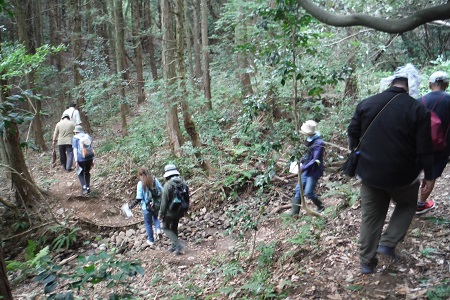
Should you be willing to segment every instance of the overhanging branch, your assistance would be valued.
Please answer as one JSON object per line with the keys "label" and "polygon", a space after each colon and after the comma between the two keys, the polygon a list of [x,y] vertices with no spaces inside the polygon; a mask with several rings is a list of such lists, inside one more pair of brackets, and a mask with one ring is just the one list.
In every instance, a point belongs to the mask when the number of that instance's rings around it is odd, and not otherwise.
{"label": "overhanging branch", "polygon": [[307,12],[322,23],[337,27],[343,27],[362,26],[374,29],[382,32],[391,33],[403,33],[414,29],[421,25],[438,20],[444,20],[450,18],[450,3],[444,4],[422,9],[407,17],[398,19],[391,19],[379,17],[374,17],[370,15],[364,14],[337,15],[326,11],[309,0],[297,0],[297,3]]}

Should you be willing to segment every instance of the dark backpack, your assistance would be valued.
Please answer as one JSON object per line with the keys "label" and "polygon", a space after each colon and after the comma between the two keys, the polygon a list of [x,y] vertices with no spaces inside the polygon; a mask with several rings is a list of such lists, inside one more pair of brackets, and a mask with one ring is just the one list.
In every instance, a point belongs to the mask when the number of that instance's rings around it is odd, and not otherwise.
{"label": "dark backpack", "polygon": [[154,187],[153,189],[148,188],[147,191],[147,199],[149,199],[148,206],[147,204],[148,209],[155,212],[159,212],[160,206],[161,206],[162,194],[162,187],[156,183],[155,179],[153,183]]}
{"label": "dark backpack", "polygon": [[189,196],[187,187],[184,183],[180,186],[175,186],[173,189],[173,198],[171,203],[169,206],[169,210],[175,212],[183,213],[183,214],[188,211],[189,207]]}
{"label": "dark backpack", "polygon": [[[446,131],[443,126],[442,122],[438,115],[434,110],[435,107],[443,97],[442,95],[435,103],[430,111],[431,127],[431,134],[433,149],[435,152],[443,150],[447,145],[446,141],[446,137],[448,132],[448,127]],[[422,102],[426,107],[426,103],[424,97],[422,97]]]}

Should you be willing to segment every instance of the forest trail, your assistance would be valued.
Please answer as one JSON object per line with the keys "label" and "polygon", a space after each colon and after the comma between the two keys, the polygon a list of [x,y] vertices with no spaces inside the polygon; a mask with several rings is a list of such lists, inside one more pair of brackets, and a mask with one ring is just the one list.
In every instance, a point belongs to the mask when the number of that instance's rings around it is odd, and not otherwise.
{"label": "forest trail", "polygon": [[[205,299],[207,295],[215,294],[212,299],[238,299],[239,288],[234,292],[217,292],[221,288],[228,286],[225,274],[227,265],[238,262],[242,255],[248,257],[242,262],[242,271],[238,271],[230,286],[241,287],[253,280],[252,272],[258,269],[257,256],[262,255],[260,245],[275,245],[276,251],[271,258],[275,263],[271,267],[273,285],[277,293],[289,293],[287,299],[427,299],[426,292],[450,276],[450,188],[448,184],[450,177],[450,170],[448,167],[437,183],[431,196],[436,202],[436,208],[424,215],[415,217],[405,240],[397,249],[403,259],[397,263],[381,257],[378,270],[374,275],[360,275],[357,238],[359,233],[360,210],[357,204],[350,208],[334,212],[342,200],[335,196],[328,196],[323,198],[327,208],[324,225],[319,231],[308,224],[309,220],[288,221],[276,214],[260,220],[256,231],[250,231],[243,239],[236,238],[236,232],[217,227],[201,226],[185,217],[180,224],[180,233],[186,244],[185,254],[179,256],[169,255],[167,251],[168,241],[165,236],[152,247],[135,247],[130,244],[122,246],[122,255],[127,259],[140,259],[145,272],[144,276],[138,276],[131,284],[133,288],[141,292],[144,300],[157,298],[168,299],[177,294],[184,295],[193,293],[182,286],[181,282],[187,282],[201,291],[194,299]],[[87,197],[81,196],[81,189],[76,175],[57,169],[33,170],[40,173],[44,172],[48,190],[58,202],[53,209],[58,217],[68,216],[75,220],[97,224],[97,234],[103,229],[107,231],[134,229],[143,231],[142,218],[138,209],[133,210],[134,216],[126,220],[120,213],[120,207],[123,203],[132,201],[132,193],[122,197],[107,189],[99,188],[101,164],[100,160],[92,172],[92,194]],[[14,288],[15,299],[45,299],[42,285],[29,281]],[[316,246],[292,242],[299,237],[299,228],[310,227],[306,238],[318,238]],[[269,203],[267,211],[289,203],[289,199],[276,198]],[[93,291],[97,298],[106,297],[108,290],[98,284]],[[76,250],[78,254],[92,254],[97,250],[90,245]],[[295,184],[295,178],[286,183],[282,183],[282,189],[289,193]],[[319,191],[324,195],[328,190],[326,182],[322,182]],[[232,206],[242,205],[248,198],[244,197]],[[284,282],[291,282],[290,288],[283,290]],[[323,181],[332,180],[334,176],[325,176]],[[212,213],[210,218],[216,218],[221,215]],[[22,295],[35,295],[35,298]]]}

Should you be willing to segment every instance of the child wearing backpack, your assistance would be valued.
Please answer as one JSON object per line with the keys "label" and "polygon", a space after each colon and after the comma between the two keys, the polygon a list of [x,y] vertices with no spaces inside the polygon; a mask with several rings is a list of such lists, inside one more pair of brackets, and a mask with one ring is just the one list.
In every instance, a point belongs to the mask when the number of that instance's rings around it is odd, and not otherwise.
{"label": "child wearing backpack", "polygon": [[162,192],[162,186],[156,177],[149,173],[148,169],[142,166],[138,171],[138,175],[139,181],[137,185],[137,189],[136,198],[132,205],[128,205],[131,210],[139,203],[141,203],[142,212],[144,219],[144,223],[147,235],[147,245],[152,246],[155,241],[153,234],[153,223],[155,226],[157,238],[161,236],[161,230],[160,223],[157,217],[160,209]]}
{"label": "child wearing backpack", "polygon": [[158,218],[162,224],[163,231],[171,241],[172,243],[168,250],[176,255],[180,255],[185,247],[181,240],[178,237],[178,227],[179,221],[184,215],[189,207],[189,190],[186,184],[180,175],[180,174],[175,165],[169,163],[165,168],[164,178],[166,179],[166,183],[164,185],[161,206],[159,213]]}
{"label": "child wearing backpack", "polygon": [[72,144],[75,166],[79,179],[80,183],[82,187],[82,194],[85,195],[90,193],[90,177],[91,179],[90,171],[94,164],[94,152],[93,148],[92,139],[88,134],[84,132],[82,127],[78,124],[74,129],[74,135],[72,139]]}

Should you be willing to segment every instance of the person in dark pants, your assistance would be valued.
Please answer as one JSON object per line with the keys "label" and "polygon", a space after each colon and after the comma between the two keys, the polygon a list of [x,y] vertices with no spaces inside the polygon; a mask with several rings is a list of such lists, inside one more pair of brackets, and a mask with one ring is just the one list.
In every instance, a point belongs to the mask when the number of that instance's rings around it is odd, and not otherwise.
{"label": "person in dark pants", "polygon": [[[319,132],[316,130],[317,124],[314,120],[307,120],[301,127],[301,131],[306,137],[305,144],[307,148],[306,154],[302,157],[300,167],[302,173],[301,177],[304,195],[314,203],[317,207],[316,211],[320,213],[324,211],[325,208],[315,191],[317,183],[323,175],[324,171],[323,157],[325,144],[321,137]],[[291,215],[295,216],[299,214],[301,200],[300,199],[300,185],[297,183],[295,190],[295,195],[292,200],[292,204]]]}
{"label": "person in dark pants", "polygon": [[186,192],[189,193],[188,189],[185,183],[175,165],[171,164],[167,164],[165,168],[164,178],[166,179],[166,183],[164,184],[161,205],[158,217],[161,223],[164,232],[170,240],[172,244],[169,248],[169,252],[174,252],[175,255],[180,255],[185,247],[182,241],[178,237],[178,227],[179,221],[184,215],[184,213],[177,211],[173,211],[169,209],[170,205],[174,198],[174,188],[182,186],[186,186]]}
{"label": "person in dark pants", "polygon": [[[83,156],[82,148],[80,140],[86,137],[91,141],[91,147],[93,147],[92,142],[92,138],[82,130],[84,129],[81,126],[77,125],[74,130],[74,136],[72,140],[72,145],[75,163],[78,175],[79,180],[82,187],[82,194],[85,195],[91,193],[90,184],[90,177],[91,179],[90,171],[94,164],[94,156],[88,158]],[[79,168],[81,168],[81,172],[78,173]]]}
{"label": "person in dark pants", "polygon": [[450,155],[450,136],[449,132],[450,128],[450,96],[446,91],[449,85],[449,76],[446,72],[438,71],[432,74],[429,79],[429,87],[431,92],[417,99],[430,110],[433,110],[439,117],[441,121],[444,137],[447,145],[442,150],[434,152],[433,183],[430,191],[426,193],[420,193],[416,213],[418,215],[423,214],[435,207],[435,203],[432,199],[428,199],[434,187],[435,182],[437,178],[441,177],[446,166]]}
{"label": "person in dark pants", "polygon": [[59,154],[60,158],[60,163],[64,169],[68,172],[72,171],[73,161],[72,139],[74,134],[73,132],[75,127],[75,125],[71,122],[68,114],[63,114],[61,121],[56,124],[52,142],[53,146],[58,145]]}
{"label": "person in dark pants", "polygon": [[[403,240],[416,212],[418,193],[420,184],[419,175],[423,169],[425,176],[422,182],[422,192],[430,190],[433,177],[433,161],[431,135],[430,114],[421,103],[412,97],[420,82],[417,69],[409,64],[397,69],[392,76],[382,81],[389,82],[390,87],[382,92],[360,102],[357,106],[348,128],[349,146],[350,150],[358,148],[360,152],[356,173],[362,184],[360,190],[362,212],[360,234],[360,251],[361,273],[366,274],[373,273],[378,262],[377,253],[391,257],[396,257],[395,248],[399,242]],[[396,203],[387,227],[382,235],[382,231],[391,200]]]}

